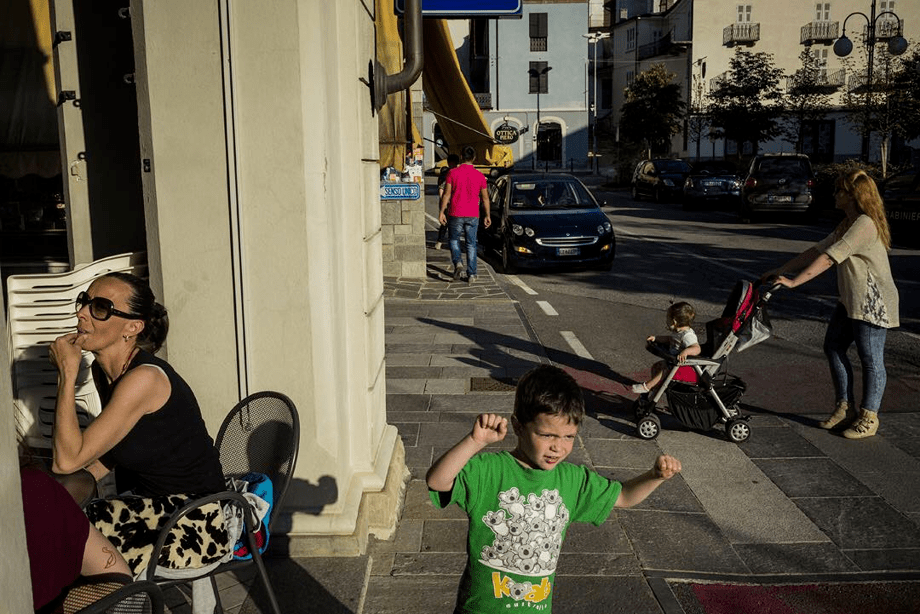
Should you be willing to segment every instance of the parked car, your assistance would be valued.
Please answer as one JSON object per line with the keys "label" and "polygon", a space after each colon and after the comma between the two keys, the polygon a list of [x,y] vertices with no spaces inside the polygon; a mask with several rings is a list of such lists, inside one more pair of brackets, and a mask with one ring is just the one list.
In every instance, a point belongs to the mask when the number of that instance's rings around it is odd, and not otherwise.
{"label": "parked car", "polygon": [[895,174],[886,179],[880,187],[885,205],[886,213],[894,244],[915,246],[920,245],[920,171],[915,168]]}
{"label": "parked car", "polygon": [[749,220],[753,213],[763,211],[807,212],[813,203],[812,190],[815,184],[814,175],[809,158],[803,154],[760,154],[753,158],[742,188],[740,213],[743,219]]}
{"label": "parked car", "polygon": [[723,161],[715,160],[704,160],[694,164],[691,173],[684,182],[683,193],[683,205],[685,209],[704,204],[714,203],[736,205],[740,200],[740,195],[742,179],[731,164]]}
{"label": "parked car", "polygon": [[479,240],[484,250],[500,253],[504,272],[511,273],[520,267],[532,268],[558,266],[594,266],[606,271],[612,268],[615,252],[615,236],[611,224],[588,189],[574,175],[554,174],[511,174],[502,176],[490,185],[491,216],[492,224],[488,230],[479,225]]}
{"label": "parked car", "polygon": [[652,198],[657,202],[682,198],[685,179],[691,172],[691,166],[685,161],[678,159],[651,159],[640,162],[635,169],[632,178],[632,198],[638,200],[645,195]]}

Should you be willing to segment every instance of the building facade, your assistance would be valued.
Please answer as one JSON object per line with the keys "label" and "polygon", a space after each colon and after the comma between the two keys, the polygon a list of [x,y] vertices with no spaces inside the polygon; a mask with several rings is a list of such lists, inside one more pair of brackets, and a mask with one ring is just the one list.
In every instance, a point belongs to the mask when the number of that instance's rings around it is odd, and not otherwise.
{"label": "building facade", "polygon": [[[861,136],[844,118],[845,92],[855,90],[865,83],[865,61],[862,56],[868,20],[852,13],[870,14],[870,0],[832,0],[828,2],[802,2],[798,0],[679,0],[666,3],[651,2],[651,12],[643,14],[630,12],[641,6],[623,1],[611,27],[613,37],[612,56],[604,59],[613,67],[609,72],[611,81],[613,118],[617,118],[624,99],[624,90],[636,75],[657,63],[663,63],[684,89],[688,108],[705,110],[706,97],[728,73],[735,49],[772,54],[775,66],[787,76],[779,83],[782,90],[789,90],[790,78],[802,65],[800,54],[807,50],[817,61],[831,108],[824,120],[813,122],[808,126],[804,151],[818,161],[827,162],[859,157],[861,153]],[[876,50],[898,32],[909,41],[920,32],[920,3],[897,0],[876,0]],[[706,137],[698,146],[702,157],[735,156],[740,145]],[[698,144],[686,134],[674,138],[671,155],[694,158]],[[847,61],[834,54],[833,44],[844,32],[845,21],[847,37],[853,41],[854,48]],[[778,139],[758,144],[760,151],[791,151],[793,145]],[[871,160],[880,158],[877,139],[870,148]],[[752,144],[741,144],[743,155],[751,155]],[[916,43],[911,42],[908,54]]]}
{"label": "building facade", "polygon": [[[583,170],[590,167],[588,129],[589,74],[586,59],[589,7],[588,0],[524,0],[522,17],[510,19],[476,19],[452,24],[451,30],[460,63],[486,122],[493,132],[500,126],[510,125],[521,134],[512,145],[516,170],[540,168]],[[436,143],[440,137],[437,117],[426,111],[423,122],[423,138]],[[430,147],[426,159],[426,167],[433,166],[441,153]]]}

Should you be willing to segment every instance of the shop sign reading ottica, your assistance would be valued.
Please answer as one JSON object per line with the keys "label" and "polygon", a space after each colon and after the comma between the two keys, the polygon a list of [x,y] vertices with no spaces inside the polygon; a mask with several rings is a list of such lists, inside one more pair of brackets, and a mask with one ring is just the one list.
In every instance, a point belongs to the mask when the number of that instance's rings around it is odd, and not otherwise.
{"label": "shop sign reading ottica", "polygon": [[520,135],[519,130],[515,127],[507,123],[505,123],[495,129],[494,134],[494,138],[498,143],[506,145],[515,143],[518,139]]}
{"label": "shop sign reading ottica", "polygon": [[[422,15],[426,17],[453,18],[482,17],[520,17],[523,13],[523,0],[422,0]],[[395,6],[397,14],[404,14],[405,0],[395,0]]]}

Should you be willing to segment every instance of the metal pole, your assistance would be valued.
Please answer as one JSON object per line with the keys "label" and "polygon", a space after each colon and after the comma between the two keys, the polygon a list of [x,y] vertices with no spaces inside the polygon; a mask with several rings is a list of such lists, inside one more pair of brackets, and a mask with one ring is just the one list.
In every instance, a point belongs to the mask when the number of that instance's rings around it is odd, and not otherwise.
{"label": "metal pole", "polygon": [[871,90],[873,81],[874,65],[875,30],[876,10],[876,0],[871,0],[870,14],[867,33],[866,44],[868,48],[868,55],[867,78],[865,100],[865,129],[863,133],[862,150],[862,160],[868,163],[869,157],[871,134],[870,119],[871,121]]}
{"label": "metal pole", "polygon": [[593,117],[592,128],[593,144],[592,148],[593,150],[594,174],[598,173],[597,137],[597,81],[596,77],[597,67],[597,45],[599,38],[595,36],[593,43],[594,47],[593,86],[593,99],[592,103],[593,109]]}

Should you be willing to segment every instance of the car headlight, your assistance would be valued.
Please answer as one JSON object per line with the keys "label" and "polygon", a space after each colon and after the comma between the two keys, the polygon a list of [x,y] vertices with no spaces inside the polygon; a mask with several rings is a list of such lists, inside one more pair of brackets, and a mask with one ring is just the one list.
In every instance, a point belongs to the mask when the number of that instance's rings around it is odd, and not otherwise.
{"label": "car headlight", "polygon": [[524,232],[526,236],[531,238],[535,236],[535,232],[532,228],[528,227],[525,227]]}
{"label": "car headlight", "polygon": [[523,234],[524,230],[522,226],[518,224],[513,224],[512,227],[512,232],[516,235],[520,236]]}
{"label": "car headlight", "polygon": [[597,231],[598,235],[603,235],[607,233],[611,232],[612,228],[611,224],[609,222],[605,222],[597,227]]}
{"label": "car headlight", "polygon": [[692,179],[688,178],[687,179],[685,183],[685,188],[693,188],[693,183]]}
{"label": "car headlight", "polygon": [[733,180],[731,183],[731,189],[740,189],[742,185],[740,180]]}
{"label": "car headlight", "polygon": [[666,178],[661,181],[665,184],[663,185],[670,187],[674,187],[675,184],[674,184],[673,180]]}

